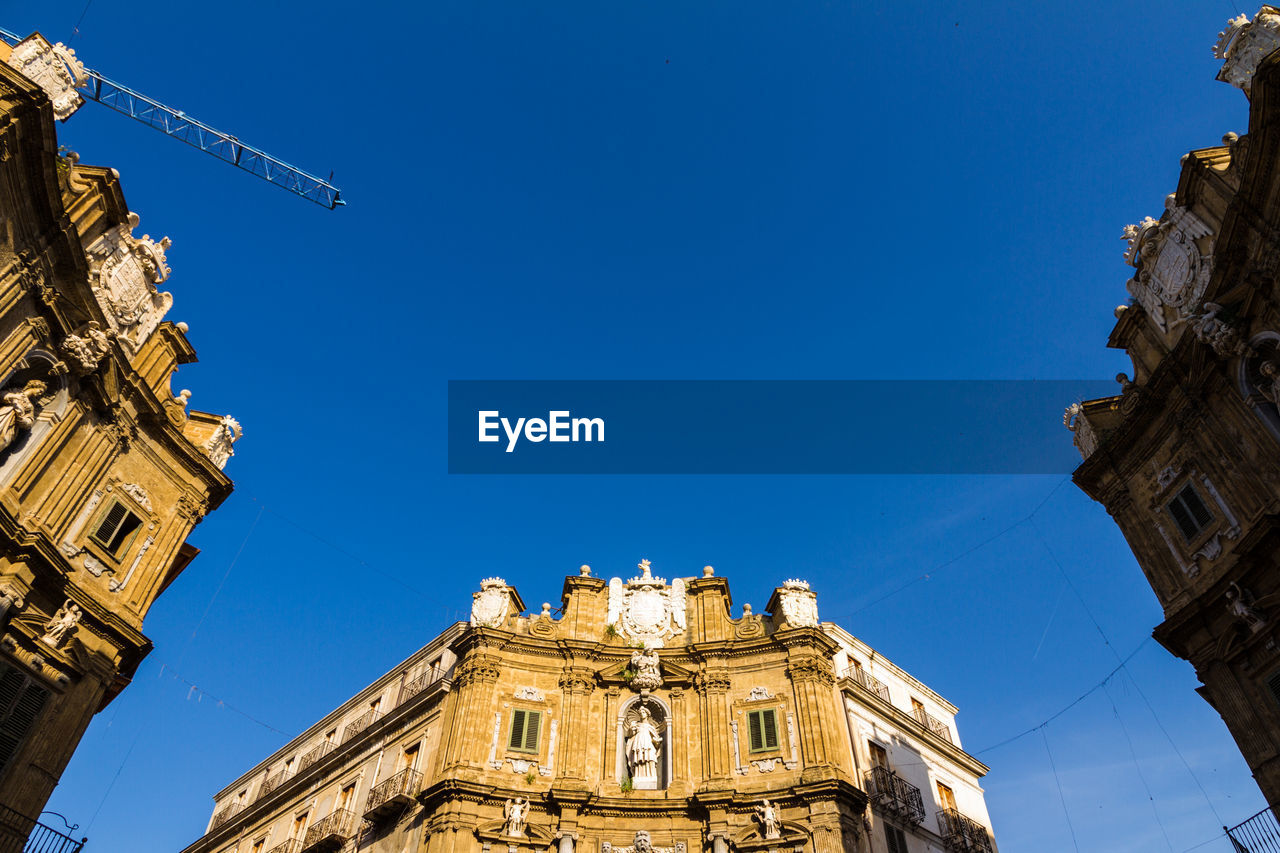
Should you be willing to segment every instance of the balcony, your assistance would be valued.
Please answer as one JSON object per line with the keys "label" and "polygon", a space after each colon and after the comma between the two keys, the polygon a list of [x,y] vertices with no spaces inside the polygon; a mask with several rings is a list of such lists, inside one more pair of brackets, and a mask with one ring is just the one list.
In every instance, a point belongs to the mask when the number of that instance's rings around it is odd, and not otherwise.
{"label": "balcony", "polygon": [[993,849],[989,833],[983,825],[965,816],[954,809],[941,809],[938,813],[939,832],[942,836],[946,850],[961,853],[992,853]]}
{"label": "balcony", "polygon": [[338,810],[314,823],[308,828],[301,847],[298,853],[321,853],[321,851],[331,851],[339,849],[353,836],[356,824],[356,817],[352,812],[345,810]]}
{"label": "balcony", "polygon": [[948,742],[952,742],[950,728],[945,722],[931,715],[922,707],[916,707],[913,712],[915,719],[927,729],[934,734],[942,738]]}
{"label": "balcony", "polygon": [[311,766],[315,764],[329,754],[336,748],[335,744],[329,741],[326,741],[319,744],[299,758],[299,768],[298,772],[301,773]]}
{"label": "balcony", "polygon": [[296,838],[287,840],[280,844],[270,849],[267,853],[299,853],[302,849],[302,841]]}
{"label": "balcony", "polygon": [[220,827],[229,821],[237,814],[245,808],[244,803],[233,802],[215,814],[211,826],[211,830],[216,829]]}
{"label": "balcony", "polygon": [[392,814],[401,812],[407,806],[413,802],[420,787],[422,775],[414,770],[404,770],[387,779],[370,790],[365,809],[364,818],[372,822],[376,822]]}
{"label": "balcony", "polygon": [[289,775],[289,770],[281,770],[265,779],[259,789],[255,802],[264,798],[277,789],[286,781]]}
{"label": "balcony", "polygon": [[379,712],[375,709],[370,709],[347,725],[342,736],[342,743],[345,744],[369,728],[379,717]]}
{"label": "balcony", "polygon": [[921,791],[885,767],[874,767],[866,773],[866,789],[872,803],[883,811],[918,826],[924,819],[925,813]]}
{"label": "balcony", "polygon": [[424,690],[443,675],[443,671],[438,668],[432,668],[425,671],[407,683],[402,687],[399,702],[403,703]]}
{"label": "balcony", "polygon": [[875,695],[886,703],[891,703],[889,689],[886,685],[868,673],[860,667],[853,667],[845,672],[850,678],[863,689]]}

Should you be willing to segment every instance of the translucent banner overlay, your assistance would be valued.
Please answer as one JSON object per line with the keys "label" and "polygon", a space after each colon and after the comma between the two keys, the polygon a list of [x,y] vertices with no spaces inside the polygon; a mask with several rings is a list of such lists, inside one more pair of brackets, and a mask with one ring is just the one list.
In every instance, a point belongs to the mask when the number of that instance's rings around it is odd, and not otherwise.
{"label": "translucent banner overlay", "polygon": [[454,474],[1066,474],[1081,464],[1070,433],[1063,426],[1063,410],[1073,402],[1114,395],[1120,390],[1114,381],[756,380],[492,381],[449,381],[448,392],[448,471]]}

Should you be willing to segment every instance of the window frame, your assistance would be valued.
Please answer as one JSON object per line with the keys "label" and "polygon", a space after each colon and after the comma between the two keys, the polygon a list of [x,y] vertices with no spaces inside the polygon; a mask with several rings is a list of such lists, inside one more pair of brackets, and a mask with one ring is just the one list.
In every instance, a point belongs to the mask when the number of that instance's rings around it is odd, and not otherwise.
{"label": "window frame", "polygon": [[[533,755],[539,755],[541,738],[543,728],[542,721],[543,711],[535,709],[513,708],[508,728],[507,751]],[[515,745],[516,741],[516,724],[518,719],[522,721],[521,725],[519,745]],[[530,720],[537,718],[537,723],[532,726],[533,738],[533,744],[529,744]]]}
{"label": "window frame", "polygon": [[[1196,542],[1213,527],[1218,518],[1195,486],[1193,480],[1189,479],[1164,503],[1163,511],[1177,529],[1185,544],[1190,545]],[[1189,492],[1207,516],[1207,520],[1200,524],[1196,530],[1190,533],[1185,529],[1172,508],[1177,504],[1189,520],[1199,523],[1191,504],[1182,496]]]}
{"label": "window frame", "polygon": [[[93,518],[86,531],[85,539],[113,561],[120,562],[130,549],[137,537],[139,532],[147,522],[146,518],[124,501],[112,495],[105,505]],[[110,513],[118,507],[125,515],[120,522],[105,541],[99,535],[103,526],[107,523]],[[137,521],[132,530],[127,533],[113,549],[110,543],[131,517]]]}
{"label": "window frame", "polygon": [[[781,747],[781,740],[778,725],[778,716],[776,708],[762,708],[746,711],[748,747],[749,754],[779,751]],[[765,724],[766,714],[772,721],[772,735],[773,743],[769,744],[768,730]],[[758,731],[760,735],[760,745],[756,746],[753,741],[753,731]],[[753,719],[759,719],[759,729],[753,729]]]}
{"label": "window frame", "polygon": [[888,853],[909,853],[905,832],[900,828],[886,821],[883,825],[885,832],[884,832]]}

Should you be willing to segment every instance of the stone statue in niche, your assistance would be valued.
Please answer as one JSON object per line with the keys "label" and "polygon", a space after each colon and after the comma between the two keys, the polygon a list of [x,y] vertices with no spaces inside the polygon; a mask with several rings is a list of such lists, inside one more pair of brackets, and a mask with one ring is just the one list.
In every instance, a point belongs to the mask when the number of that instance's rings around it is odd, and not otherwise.
{"label": "stone statue in niche", "polygon": [[1226,596],[1231,614],[1255,633],[1262,629],[1266,624],[1266,620],[1254,606],[1254,598],[1251,594],[1236,583],[1232,583],[1228,589]]}
{"label": "stone statue in niche", "polygon": [[529,799],[518,797],[514,799],[507,799],[504,808],[504,817],[506,821],[504,831],[507,836],[516,837],[523,837],[529,808]]}
{"label": "stone statue in niche", "polygon": [[40,380],[31,380],[19,391],[10,392],[3,395],[4,406],[0,408],[0,452],[10,446],[16,439],[19,429],[28,430],[34,426],[36,408],[34,400],[43,394],[48,386]]}
{"label": "stone statue in niche", "polygon": [[761,824],[763,837],[767,840],[773,840],[781,838],[781,823],[778,816],[777,810],[768,799],[764,799],[762,805],[755,806],[756,815]]}
{"label": "stone statue in niche", "polygon": [[641,790],[655,790],[658,786],[658,764],[662,746],[662,727],[645,704],[640,704],[637,709],[628,714],[626,727],[625,755],[633,788]]}
{"label": "stone statue in niche", "polygon": [[630,662],[635,673],[630,682],[632,688],[645,694],[662,686],[663,682],[660,673],[660,660],[656,651],[642,647],[633,652]]}
{"label": "stone statue in niche", "polygon": [[41,637],[41,641],[55,648],[59,647],[75,630],[82,615],[80,608],[73,602],[68,599],[45,626],[45,634]]}

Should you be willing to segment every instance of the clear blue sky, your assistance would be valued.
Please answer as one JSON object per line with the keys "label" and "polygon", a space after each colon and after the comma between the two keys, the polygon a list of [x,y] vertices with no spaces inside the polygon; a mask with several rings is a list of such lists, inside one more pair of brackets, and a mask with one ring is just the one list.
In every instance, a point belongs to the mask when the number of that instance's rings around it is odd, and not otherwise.
{"label": "clear blue sky", "polygon": [[[533,607],[558,595],[562,576],[585,562],[612,576],[647,556],[663,575],[692,574],[709,562],[730,579],[736,600],[760,608],[782,578],[808,577],[822,610],[956,703],[963,743],[976,752],[1042,722],[1100,680],[1128,655],[1160,620],[1158,605],[1108,516],[1060,477],[451,477],[444,473],[445,381],[466,378],[1104,379],[1129,365],[1103,346],[1126,282],[1120,227],[1161,211],[1184,153],[1246,128],[1244,95],[1216,80],[1210,44],[1235,6],[1222,2],[991,3],[511,2],[188,4],[95,0],[72,44],[90,66],[322,175],[332,169],[351,206],[330,214],[91,103],[59,131],[85,162],[117,167],[143,232],[171,235],[173,319],[187,321],[202,360],[177,375],[195,407],[239,416],[246,434],[228,468],[238,491],[192,538],[204,553],[154,608],[145,628],[157,646],[130,688],[93,723],[50,805],[87,829],[93,850],[173,853],[202,833],[215,792],[286,739],[210,697],[292,736],[410,652],[466,608],[481,576],[504,575]],[[1121,675],[1047,727],[1056,780],[1039,733],[985,753],[987,800],[1003,853],[1055,853],[1079,850],[1184,851],[1264,805],[1220,719],[1195,693],[1192,670],[1148,641]],[[85,6],[82,0],[5,4],[0,25],[67,41]],[[1099,631],[1064,582],[1058,563],[1087,598]],[[1034,518],[975,550],[1046,501]]]}

